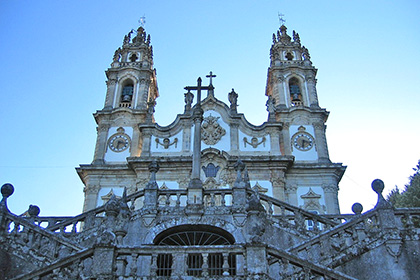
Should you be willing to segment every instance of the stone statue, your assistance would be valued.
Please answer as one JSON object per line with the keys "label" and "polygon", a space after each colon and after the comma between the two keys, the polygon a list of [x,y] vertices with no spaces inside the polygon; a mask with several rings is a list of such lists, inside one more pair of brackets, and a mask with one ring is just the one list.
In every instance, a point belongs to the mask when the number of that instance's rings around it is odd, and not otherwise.
{"label": "stone statue", "polygon": [[185,98],[184,97],[185,105],[185,111],[189,111],[191,108],[192,103],[194,98],[194,96],[188,89],[188,92],[184,94]]}
{"label": "stone statue", "polygon": [[302,54],[304,58],[304,60],[306,60],[310,61],[310,57],[311,59],[309,52],[307,48],[303,46],[302,49]]}
{"label": "stone statue", "polygon": [[121,54],[121,48],[118,48],[115,52],[113,57],[113,61],[116,62],[118,62],[120,58]]}
{"label": "stone statue", "polygon": [[293,38],[294,42],[300,45],[300,37],[298,33],[293,30]]}
{"label": "stone statue", "polygon": [[230,104],[230,109],[236,111],[237,107],[237,101],[238,95],[234,90],[233,88],[232,91],[228,94],[228,98],[231,105]]}

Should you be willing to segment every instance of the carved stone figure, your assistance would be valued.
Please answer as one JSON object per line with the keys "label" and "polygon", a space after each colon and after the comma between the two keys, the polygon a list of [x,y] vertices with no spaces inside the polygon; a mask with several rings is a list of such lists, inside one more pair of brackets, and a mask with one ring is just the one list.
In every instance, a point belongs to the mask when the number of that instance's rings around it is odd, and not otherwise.
{"label": "carved stone figure", "polygon": [[201,136],[204,143],[208,145],[213,145],[217,143],[226,133],[226,130],[220,126],[220,124],[216,121],[220,118],[219,117],[215,117],[210,115],[203,120]]}
{"label": "carved stone figure", "polygon": [[238,95],[234,90],[233,88],[232,91],[228,94],[228,98],[230,103],[230,109],[236,111],[237,109],[237,101]]}

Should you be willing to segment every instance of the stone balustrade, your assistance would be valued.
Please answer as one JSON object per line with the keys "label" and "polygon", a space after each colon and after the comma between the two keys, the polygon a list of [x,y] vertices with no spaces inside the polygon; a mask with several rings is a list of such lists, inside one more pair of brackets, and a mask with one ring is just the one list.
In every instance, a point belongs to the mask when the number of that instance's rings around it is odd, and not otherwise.
{"label": "stone balustrade", "polygon": [[33,264],[40,267],[41,266],[50,263],[54,260],[68,256],[83,249],[83,248],[72,243],[71,241],[56,235],[53,232],[44,230],[37,225],[31,222],[31,220],[16,216],[10,213],[3,213],[0,238],[2,242],[6,242],[7,239],[13,240],[14,247],[8,249],[13,249],[14,253],[27,254],[28,251],[37,253],[33,257]]}
{"label": "stone balustrade", "polygon": [[279,273],[279,279],[327,279],[334,280],[332,279],[347,280],[355,280],[357,279],[349,276],[322,265],[317,265],[295,256],[284,251],[281,251],[271,247],[267,247],[267,254],[270,260],[271,266],[277,266],[276,269]]}
{"label": "stone balustrade", "polygon": [[[293,206],[284,202],[266,195],[259,194],[260,200],[267,212],[268,216],[273,218],[282,226],[288,227],[292,227],[302,232],[306,232],[310,234],[318,233],[320,231],[327,230],[339,224],[338,222],[328,218],[320,216],[295,206]],[[308,226],[308,221],[310,221],[315,225],[311,230]],[[252,191],[248,191],[249,194]]]}

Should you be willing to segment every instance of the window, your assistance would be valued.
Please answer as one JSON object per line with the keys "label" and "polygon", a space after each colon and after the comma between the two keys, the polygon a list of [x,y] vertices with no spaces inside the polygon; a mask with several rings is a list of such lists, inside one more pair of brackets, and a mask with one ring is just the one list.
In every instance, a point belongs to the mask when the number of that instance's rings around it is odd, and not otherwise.
{"label": "window", "polygon": [[[316,223],[311,219],[307,219],[309,220],[306,220],[307,225],[307,229],[310,230],[314,230],[316,226],[317,229],[322,230],[322,226],[320,222],[316,222]],[[315,214],[319,214],[319,212],[314,210],[309,210],[309,212]]]}
{"label": "window", "polygon": [[289,89],[291,101],[292,105],[295,106],[303,105],[302,102],[302,97],[298,79],[294,77],[289,80]]}
{"label": "window", "polygon": [[294,57],[292,53],[288,52],[285,57],[287,57],[285,58],[289,61],[292,61]]}
{"label": "window", "polygon": [[133,53],[134,54],[131,54],[129,59],[130,59],[131,62],[133,62],[137,61],[138,57],[137,54]]}
{"label": "window", "polygon": [[[124,86],[121,93],[121,103],[131,103],[134,90],[134,88],[133,84],[128,84]],[[120,107],[128,107],[123,105],[125,104],[120,104]]]}
{"label": "window", "polygon": [[158,254],[157,259],[157,265],[158,269],[157,270],[157,276],[171,276],[172,270],[172,255],[170,254]]}
{"label": "window", "polygon": [[[154,245],[165,246],[196,246],[201,245],[205,246],[220,245],[231,245],[235,243],[233,236],[224,230],[216,227],[204,225],[184,225],[171,228],[159,234],[154,241]],[[209,276],[214,276],[223,275],[224,271],[223,265],[225,264],[225,270],[231,275],[236,275],[236,254],[220,253],[190,252],[186,258],[186,267],[187,275],[198,277],[202,276],[203,270],[203,264],[206,262],[208,269],[207,271]],[[171,276],[173,257],[169,252],[168,254],[159,254],[157,257],[157,276]]]}

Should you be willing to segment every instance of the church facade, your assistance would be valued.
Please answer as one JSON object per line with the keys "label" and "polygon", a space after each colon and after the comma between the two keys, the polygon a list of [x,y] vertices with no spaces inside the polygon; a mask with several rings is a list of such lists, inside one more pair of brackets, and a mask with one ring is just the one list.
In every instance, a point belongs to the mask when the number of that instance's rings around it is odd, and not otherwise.
{"label": "church facade", "polygon": [[13,193],[13,185],[4,184],[1,190],[3,198],[0,204],[0,232],[1,248],[0,279],[416,279],[416,265],[420,264],[419,219],[420,209],[394,209],[382,197],[383,181],[375,180],[371,186],[378,196],[376,208],[362,214],[362,206],[356,202],[353,207],[354,214],[341,215],[339,211],[338,190],[345,168],[341,163],[332,163],[329,157],[325,131],[328,112],[319,106],[316,88],[316,68],[312,65],[308,49],[301,44],[299,34],[295,32],[290,37],[284,24],[273,36],[266,88],[267,121],[259,126],[251,125],[237,107],[238,95],[233,89],[228,95],[229,105],[218,99],[213,82],[214,74],[210,72],[204,81],[199,77],[196,84],[184,88],[185,107],[169,126],[161,126],[154,121],[154,110],[159,93],[150,37],[142,27],[128,33],[115,53],[110,67],[107,71],[107,89],[104,107],[93,115],[97,124],[97,138],[93,163],[78,166],[77,171],[84,184],[85,200],[83,213],[73,217],[39,217],[39,207],[30,205],[27,217],[16,216],[7,208],[7,200]]}

